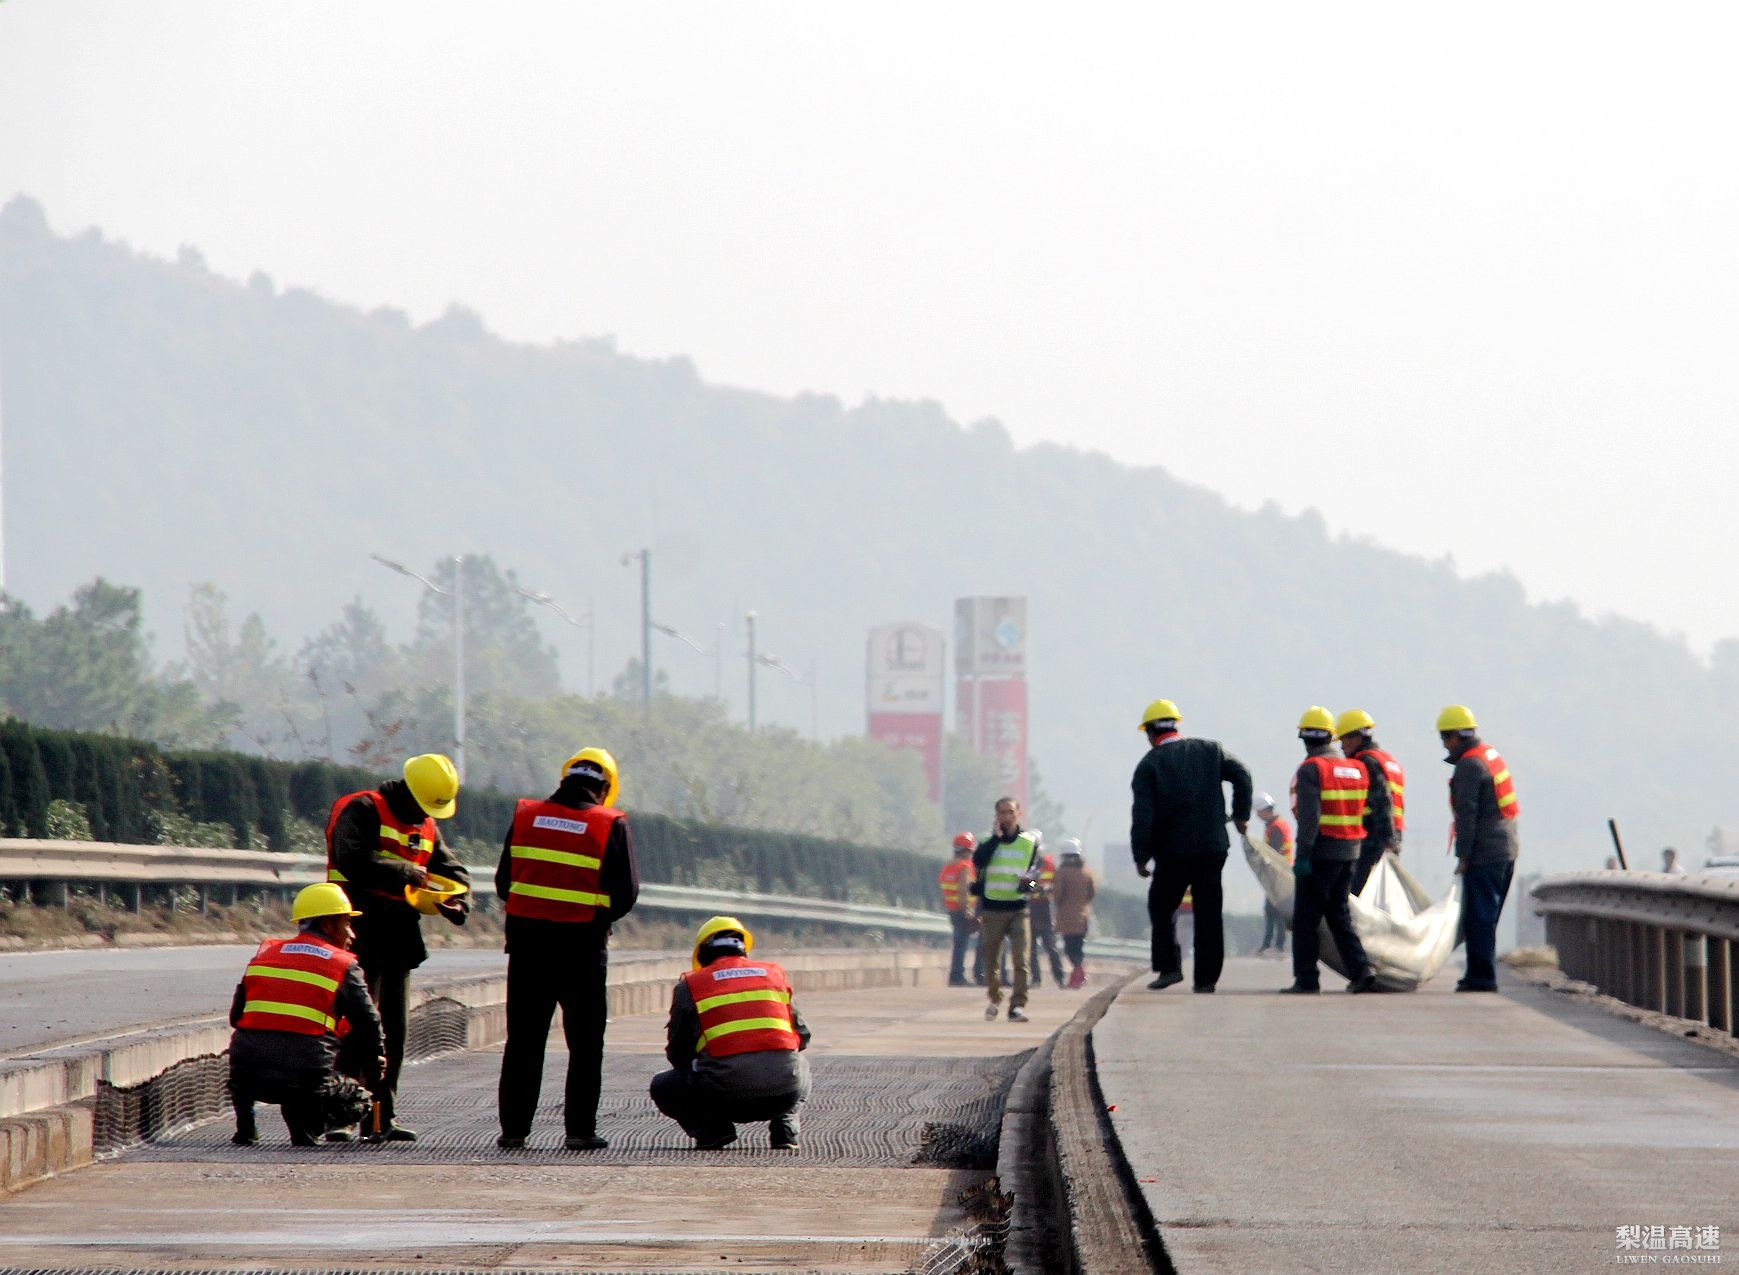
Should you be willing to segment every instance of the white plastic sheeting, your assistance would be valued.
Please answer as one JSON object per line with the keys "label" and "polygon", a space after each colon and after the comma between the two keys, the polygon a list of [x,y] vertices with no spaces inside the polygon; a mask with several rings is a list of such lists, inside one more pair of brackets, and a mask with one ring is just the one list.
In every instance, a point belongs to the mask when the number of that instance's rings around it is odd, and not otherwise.
{"label": "white plastic sheeting", "polygon": [[[1369,876],[1363,891],[1349,900],[1352,922],[1376,971],[1379,988],[1388,991],[1412,991],[1436,976],[1458,944],[1461,913],[1460,878],[1455,877],[1445,898],[1434,902],[1394,855],[1385,855]],[[1245,835],[1243,841],[1246,858],[1269,901],[1286,919],[1290,929],[1294,900],[1294,880],[1291,867],[1282,855]],[[1344,977],[1348,976],[1325,923],[1321,928],[1321,960]]]}

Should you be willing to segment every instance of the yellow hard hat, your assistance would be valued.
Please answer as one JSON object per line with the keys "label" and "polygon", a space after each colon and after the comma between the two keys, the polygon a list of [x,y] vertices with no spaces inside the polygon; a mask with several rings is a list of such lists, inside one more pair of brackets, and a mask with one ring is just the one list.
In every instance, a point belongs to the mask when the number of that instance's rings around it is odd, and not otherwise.
{"label": "yellow hard hat", "polygon": [[733,932],[743,935],[745,956],[753,949],[753,935],[743,923],[734,916],[716,915],[703,922],[697,932],[692,959],[693,969],[702,968],[699,958],[699,952],[709,939],[720,933]]}
{"label": "yellow hard hat", "polygon": [[297,922],[329,916],[360,916],[360,912],[353,910],[350,900],[340,885],[330,882],[322,882],[305,887],[296,895],[292,909],[292,919]]}
{"label": "yellow hard hat", "polygon": [[426,814],[437,819],[451,818],[456,809],[456,798],[461,784],[452,760],[442,754],[424,754],[407,759],[403,769],[404,779],[417,803]]}
{"label": "yellow hard hat", "polygon": [[1319,705],[1313,705],[1304,712],[1297,727],[1301,731],[1311,730],[1332,733],[1335,727],[1335,717],[1328,709]]}
{"label": "yellow hard hat", "polygon": [[1361,709],[1350,709],[1341,713],[1335,723],[1334,733],[1338,739],[1356,731],[1369,731],[1374,729],[1375,723],[1369,713]]}
{"label": "yellow hard hat", "polygon": [[420,913],[433,916],[438,910],[440,905],[468,892],[468,886],[435,873],[429,873],[423,886],[405,885],[404,896],[407,902]]}
{"label": "yellow hard hat", "polygon": [[560,778],[564,780],[579,769],[581,773],[601,773],[608,781],[601,805],[612,807],[616,804],[619,791],[619,776],[617,762],[608,750],[597,747],[586,747],[571,755],[563,764]]}
{"label": "yellow hard hat", "polygon": [[1477,722],[1471,709],[1464,705],[1449,705],[1442,709],[1437,719],[1436,729],[1439,733],[1453,731],[1477,729]]}
{"label": "yellow hard hat", "polygon": [[1152,722],[1164,720],[1181,721],[1181,715],[1175,703],[1167,699],[1157,699],[1148,704],[1143,714],[1139,728],[1143,730]]}

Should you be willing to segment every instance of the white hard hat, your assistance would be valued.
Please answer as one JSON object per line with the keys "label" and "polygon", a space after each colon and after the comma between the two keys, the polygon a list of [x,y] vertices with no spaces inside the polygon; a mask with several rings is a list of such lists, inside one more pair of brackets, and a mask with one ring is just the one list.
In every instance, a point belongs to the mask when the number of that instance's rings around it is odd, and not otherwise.
{"label": "white hard hat", "polygon": [[1258,811],[1274,809],[1275,805],[1274,800],[1270,794],[1264,792],[1258,794],[1255,803],[1255,807]]}

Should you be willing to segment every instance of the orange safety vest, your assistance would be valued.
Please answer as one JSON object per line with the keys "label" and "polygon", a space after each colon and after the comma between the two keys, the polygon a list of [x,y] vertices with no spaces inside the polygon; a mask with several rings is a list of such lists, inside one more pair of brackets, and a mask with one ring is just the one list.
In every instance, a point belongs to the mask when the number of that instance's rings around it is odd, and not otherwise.
{"label": "orange safety vest", "polygon": [[1048,853],[1041,852],[1039,880],[1045,895],[1049,895],[1056,873],[1056,866],[1054,858]]}
{"label": "orange safety vest", "polygon": [[[1270,848],[1283,855],[1290,863],[1295,849],[1292,827],[1282,818],[1277,817],[1265,830],[1265,840]],[[1273,845],[1273,834],[1277,830],[1279,834],[1280,846]]]}
{"label": "orange safety vest", "polygon": [[[334,844],[334,831],[343,809],[355,798],[366,797],[372,801],[381,822],[377,855],[400,860],[415,867],[425,867],[431,858],[437,837],[435,822],[430,816],[415,824],[401,823],[392,813],[388,803],[378,791],[364,790],[340,797],[332,806],[326,828],[326,842],[328,850],[327,880],[348,885],[347,879],[337,866]],[[403,901],[403,893],[370,888],[369,893]]]}
{"label": "orange safety vest", "polygon": [[[1327,756],[1308,757],[1303,765],[1316,768],[1321,789],[1318,822],[1319,838],[1339,840],[1362,840],[1364,836],[1363,820],[1368,796],[1369,775],[1365,767],[1356,760]],[[1293,798],[1296,804],[1296,780]]]}
{"label": "orange safety vest", "polygon": [[319,1036],[338,1029],[333,1010],[341,982],[358,958],[317,935],[303,934],[291,939],[268,939],[260,945],[243,975],[244,1003],[237,1027]]}
{"label": "orange safety vest", "polygon": [[551,802],[523,799],[517,802],[510,834],[510,883],[505,909],[508,915],[566,922],[589,922],[598,908],[608,908],[612,902],[601,886],[601,866],[613,827],[625,816],[619,809],[599,805],[578,810]]}
{"label": "orange safety vest", "polygon": [[[1506,819],[1516,818],[1519,813],[1519,805],[1514,789],[1512,777],[1506,763],[1496,749],[1480,744],[1469,750],[1468,755],[1473,755],[1485,765],[1492,777],[1497,805],[1500,817]],[[1453,792],[1451,779],[1451,807],[1453,811]]]}
{"label": "orange safety vest", "polygon": [[1355,755],[1359,760],[1366,761],[1369,767],[1371,758],[1381,767],[1391,795],[1393,826],[1397,834],[1404,832],[1405,823],[1404,812],[1405,774],[1404,769],[1387,751],[1377,748],[1368,748]]}
{"label": "orange safety vest", "polygon": [[727,955],[703,968],[683,975],[698,1012],[700,1029],[697,1051],[718,1058],[746,1052],[797,1051],[802,1043],[794,1028],[790,1005],[792,990],[785,972],[777,963]]}
{"label": "orange safety vest", "polygon": [[970,854],[966,855],[943,864],[938,877],[945,908],[947,912],[960,912],[964,904],[964,895],[975,878],[975,872]]}

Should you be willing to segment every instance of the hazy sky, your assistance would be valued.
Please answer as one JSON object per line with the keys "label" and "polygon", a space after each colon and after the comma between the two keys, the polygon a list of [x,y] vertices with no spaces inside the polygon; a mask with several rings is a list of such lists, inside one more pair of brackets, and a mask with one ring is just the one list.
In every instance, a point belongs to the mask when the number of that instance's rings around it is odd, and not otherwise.
{"label": "hazy sky", "polygon": [[242,277],[257,268],[338,299],[433,317],[457,299],[518,340],[613,334],[629,353],[692,356],[707,379],[775,391],[938,398],[962,421],[996,415],[1021,443],[1053,438],[1163,467],[1248,505],[1317,506],[1335,527],[1477,570],[1510,567],[1537,599],[1563,597],[1683,630],[1698,647],[1739,630],[1733,509],[1739,392],[1739,93],[1731,67],[1739,10],[1721,4],[1169,5],[730,4],[239,3],[234,0],[12,0],[0,4],[0,199],[28,191],[63,234],[92,224],[157,254],[195,243],[216,270]]}

